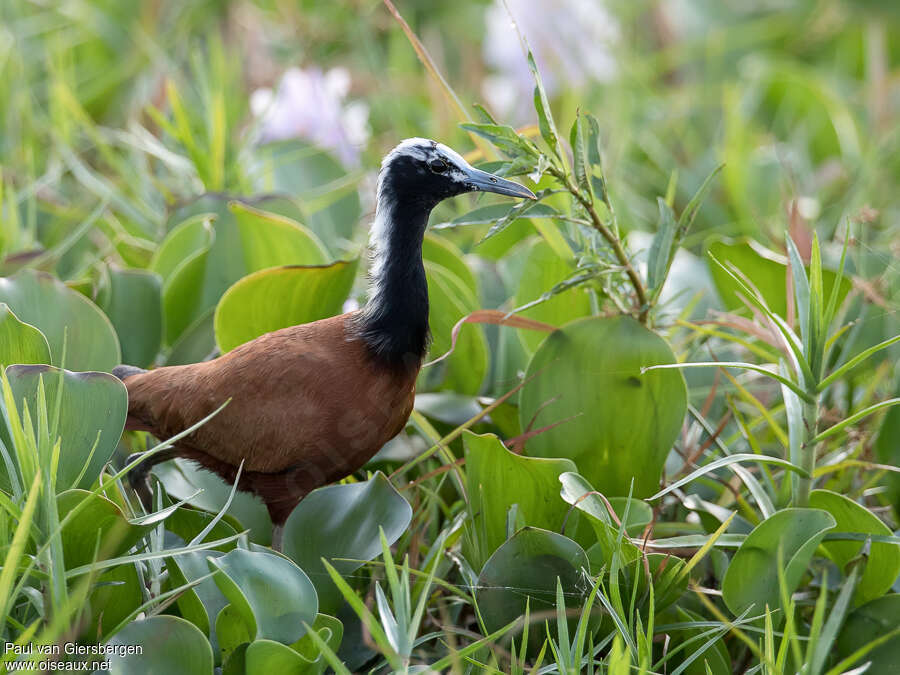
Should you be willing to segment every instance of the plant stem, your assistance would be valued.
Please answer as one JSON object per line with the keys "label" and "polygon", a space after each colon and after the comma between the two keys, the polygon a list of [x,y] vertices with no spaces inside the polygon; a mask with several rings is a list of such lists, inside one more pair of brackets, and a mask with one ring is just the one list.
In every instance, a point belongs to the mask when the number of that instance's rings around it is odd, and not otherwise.
{"label": "plant stem", "polygon": [[[646,324],[650,308],[645,287],[638,274],[632,265],[619,239],[602,220],[594,207],[593,200],[589,197],[584,195],[581,191],[572,181],[569,175],[551,166],[549,172],[564,184],[566,188],[588,212],[593,228],[599,232],[610,245],[617,260],[625,271],[635,291],[636,297],[635,304],[639,322]],[[610,202],[604,200],[611,213],[612,209]]]}
{"label": "plant stem", "polygon": [[816,452],[818,443],[811,442],[816,436],[818,432],[818,410],[819,396],[814,394],[812,402],[803,402],[803,422],[805,433],[804,441],[801,447],[800,458],[800,464],[807,473],[808,477],[801,476],[797,483],[797,493],[794,500],[796,507],[808,507],[816,461]]}

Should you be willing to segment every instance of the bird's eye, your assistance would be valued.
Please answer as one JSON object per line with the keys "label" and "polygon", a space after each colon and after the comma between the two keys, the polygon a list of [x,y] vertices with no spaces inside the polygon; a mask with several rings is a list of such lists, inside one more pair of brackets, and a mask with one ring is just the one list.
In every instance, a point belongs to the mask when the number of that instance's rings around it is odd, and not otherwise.
{"label": "bird's eye", "polygon": [[445,161],[441,159],[438,158],[430,160],[429,165],[431,170],[437,173],[442,173],[446,172],[449,167]]}

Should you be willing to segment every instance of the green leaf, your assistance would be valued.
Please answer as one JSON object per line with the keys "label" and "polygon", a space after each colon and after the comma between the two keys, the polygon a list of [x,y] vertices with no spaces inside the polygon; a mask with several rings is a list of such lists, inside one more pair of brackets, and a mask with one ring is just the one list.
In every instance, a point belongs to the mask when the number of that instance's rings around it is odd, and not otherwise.
{"label": "green leaf", "polygon": [[836,649],[838,657],[846,658],[869,643],[882,638],[883,642],[856,661],[855,665],[872,662],[865,672],[872,675],[894,675],[900,663],[900,634],[897,629],[900,624],[900,594],[891,594],[873,600],[858,608],[849,614],[837,640]]}
{"label": "green leaf", "polygon": [[471,513],[471,526],[479,535],[483,532],[481,558],[466,557],[477,569],[507,538],[507,515],[514,504],[525,525],[555,531],[561,530],[570,508],[558,495],[558,478],[561,473],[576,471],[575,463],[568,459],[524,457],[510,452],[494,434],[479,435],[466,431],[464,435],[467,491]]}
{"label": "green leaf", "polygon": [[239,232],[244,265],[247,273],[275,266],[301,264],[308,265],[325,263],[329,256],[324,246],[314,233],[290,218],[257,209],[237,201],[233,201],[228,204],[229,210],[234,214]]}
{"label": "green leaf", "polygon": [[92,302],[81,294],[66,287],[62,282],[48,274],[27,269],[7,278],[0,278],[0,302],[5,302],[20,320],[39,329],[46,338],[50,350],[51,364],[59,366],[63,357],[65,342],[65,366],[73,370],[86,371],[92,370],[109,371],[121,362],[119,343],[114,328],[104,313]]}
{"label": "green leaf", "polygon": [[504,125],[465,123],[458,126],[463,129],[486,139],[510,157],[532,157],[536,158],[539,153],[532,143],[517,133],[512,127]]}
{"label": "green leaf", "polygon": [[[521,307],[540,298],[551,291],[555,285],[569,278],[574,271],[571,262],[559,257],[552,247],[544,239],[535,239],[524,252],[524,260],[513,300],[516,307]],[[573,320],[590,314],[590,299],[584,289],[575,287],[554,295],[541,303],[518,312],[518,315],[537,320],[556,326],[561,326]],[[533,353],[545,338],[545,334],[534,331],[518,331],[519,339],[529,352]]]}
{"label": "green leaf", "polygon": [[254,203],[259,207],[285,215],[304,223],[324,242],[331,248],[330,255],[336,257],[343,252],[336,250],[337,242],[351,241],[362,213],[358,188],[361,172],[349,174],[339,161],[326,150],[299,139],[288,139],[261,145],[254,154],[263,164],[266,175],[266,190],[291,196],[297,201],[292,206],[284,196],[264,198]]}
{"label": "green leaf", "polygon": [[[68,513],[85,500],[89,503],[62,527],[60,534],[66,565],[71,568],[88,564],[94,560],[96,549],[101,559],[113,558],[125,553],[140,540],[145,533],[152,529],[153,525],[132,525],[125,517],[118,505],[105,497],[80,489],[71,489],[57,495],[57,505],[60,521]],[[112,622],[109,627],[115,626],[117,622]]]}
{"label": "green leaf", "polygon": [[[124,655],[109,655],[110,672],[119,675],[152,675],[158,673],[189,673],[193,675],[213,675],[213,655],[209,642],[200,630],[182,618],[164,615],[152,617],[130,623],[109,640],[109,646],[119,646]],[[126,653],[138,645],[142,647],[142,653]]]}
{"label": "green leaf", "polygon": [[762,612],[767,605],[771,608],[780,607],[778,569],[779,559],[784,566],[784,578],[788,593],[793,593],[799,584],[815,551],[827,532],[835,527],[835,520],[828,512],[817,509],[789,508],[778,512],[758,525],[746,538],[732,560],[723,579],[722,588],[724,602],[734,615],[739,615],[752,606],[756,612]]}
{"label": "green leaf", "polygon": [[[32,413],[37,410],[39,383],[42,378],[48,409],[53,411],[58,397],[61,392],[58,433],[61,443],[60,455],[54,483],[58,492],[74,487],[88,489],[97,479],[103,467],[111,458],[123,431],[127,410],[127,393],[122,382],[109,374],[97,372],[73,372],[44,365],[15,365],[7,368],[6,373],[21,415],[23,399]],[[4,468],[0,467],[0,488],[10,490],[9,479]]]}
{"label": "green leaf", "polygon": [[589,152],[589,131],[585,129],[586,122],[583,116],[578,112],[570,132],[570,144],[572,148],[574,157],[573,172],[578,186],[589,199],[593,201],[593,191],[590,178],[593,174]]}
{"label": "green leaf", "polygon": [[[317,265],[327,263],[328,255],[323,244],[313,232],[289,217],[250,206],[221,195],[204,195],[172,216],[171,221],[183,224],[171,232],[162,245],[163,252],[155,261],[156,269],[164,278],[164,303],[166,318],[166,343],[172,345],[184,331],[216,305],[223,294],[236,282],[248,274],[267,268],[285,265]],[[202,220],[182,222],[193,216],[211,213],[216,215],[209,230]],[[271,200],[256,200],[255,204],[262,206],[270,204]],[[172,270],[172,260],[180,257],[181,261]]]}
{"label": "green leaf", "polygon": [[[172,497],[179,500],[187,500],[188,505],[214,513],[218,513],[226,503],[233,487],[226,483],[217,475],[199,468],[195,463],[180,458],[155,465],[152,472],[163,484],[167,493]],[[245,528],[250,529],[250,540],[259,544],[268,545],[271,541],[272,524],[265,506],[258,496],[239,490],[235,494],[227,513]]]}
{"label": "green leaf", "polygon": [[[768,307],[778,316],[787,317],[786,277],[789,272],[785,257],[763,247],[750,239],[740,239],[734,240],[716,236],[706,242],[706,251],[723,263],[730,263],[737,267],[753,284],[760,292]],[[710,271],[724,305],[730,311],[737,310],[744,306],[737,294],[740,290],[739,285],[718,265],[710,264]],[[831,270],[823,270],[823,291],[828,294],[839,277]],[[841,278],[837,303],[840,304],[850,290],[851,284],[847,278]]]}
{"label": "green leaf", "polygon": [[581,474],[598,490],[609,496],[626,496],[634,478],[634,497],[648,496],[657,488],[665,460],[681,428],[687,406],[686,386],[680,374],[654,371],[641,376],[641,368],[676,360],[671,349],[663,339],[630,317],[588,318],[575,321],[547,336],[529,363],[526,375],[530,379],[521,391],[519,415],[523,430],[531,426],[536,429],[577,416],[528,440],[525,454],[544,457],[565,457],[574,460]]}
{"label": "green leaf", "polygon": [[406,531],[412,516],[412,510],[407,502],[392,486],[382,473],[377,472],[369,481],[324,487],[315,490],[305,497],[289,516],[284,528],[283,551],[306,572],[315,585],[319,598],[319,604],[322,611],[333,612],[338,607],[340,597],[322,564],[321,559],[331,560],[341,574],[349,574],[382,552],[378,528],[382,528],[390,545]]}
{"label": "green leaf", "polygon": [[357,260],[351,260],[316,266],[301,266],[297,265],[265,269],[246,276],[228,289],[217,305],[214,320],[216,342],[223,353],[266,333],[287,327],[311,322],[339,314],[352,287],[356,274]]}
{"label": "green leaf", "polygon": [[[439,230],[472,225],[481,225],[494,223],[511,215],[516,217],[508,223],[513,224],[520,217],[526,219],[549,218],[556,218],[564,215],[547,204],[540,202],[518,202],[512,205],[507,203],[493,204],[477,208],[467,213],[457,217],[448,222],[436,225],[433,229]],[[532,205],[526,212],[521,215],[521,208],[515,208],[523,203]]]}
{"label": "green leaf", "polygon": [[160,277],[155,273],[137,269],[123,269],[111,266],[109,270],[110,282],[110,291],[108,301],[103,304],[103,309],[110,319],[115,329],[122,347],[122,362],[129,364],[144,367],[152,364],[161,346],[163,335],[163,319],[162,286]]}
{"label": "green leaf", "polygon": [[662,198],[658,197],[659,221],[656,234],[654,235],[648,255],[648,288],[653,295],[657,295],[661,290],[667,276],[671,262],[674,257],[674,246],[677,230],[674,213],[669,205]]}
{"label": "green leaf", "polygon": [[[836,521],[835,529],[839,531],[889,536],[893,533],[880,519],[863,506],[843,495],[825,490],[814,490],[810,495],[810,506],[829,512]],[[854,596],[854,604],[859,605],[882,596],[890,589],[900,573],[900,545],[884,543],[872,543],[863,573]],[[860,553],[863,543],[851,542],[825,541],[822,546],[828,557],[836,563],[841,570],[846,572],[846,565]]]}
{"label": "green leaf", "polygon": [[[423,370],[419,380],[419,390],[447,389],[463,394],[478,394],[488,369],[488,346],[481,325],[465,324],[459,332],[454,352],[436,367]],[[425,265],[428,286],[432,340],[428,358],[434,358],[447,352],[451,346],[453,329],[458,320],[480,308],[479,301],[462,280],[446,268],[426,260]]]}
{"label": "green leaf", "polygon": [[0,368],[13,364],[50,364],[50,351],[48,343],[41,331],[31,325],[19,320],[6,303],[0,303]]}
{"label": "green leaf", "polygon": [[559,145],[559,134],[556,128],[548,98],[539,72],[532,53],[529,48],[527,55],[528,64],[535,81],[534,98],[534,106],[537,113],[540,132],[546,143],[557,155],[561,156]]}
{"label": "green leaf", "polygon": [[476,277],[463,258],[463,253],[460,248],[447,239],[429,232],[424,237],[422,254],[424,259],[442,266],[460,279],[472,293],[477,298],[479,293],[478,284]]}
{"label": "green leaf", "polygon": [[[556,610],[557,578],[564,591],[566,607],[580,608],[583,601],[583,572],[589,569],[588,557],[577,543],[562,535],[542,529],[527,527],[522,529],[506,542],[488,559],[478,578],[474,596],[487,631],[493,631],[524,615],[527,606],[531,615]],[[540,626],[532,626],[529,632],[529,647],[535,654],[544,640]],[[577,619],[571,618],[570,630],[574,632]]]}
{"label": "green leaf", "polygon": [[235,549],[217,558],[209,557],[208,562],[210,571],[220,571],[214,578],[215,582],[234,607],[240,612],[254,639],[268,639],[288,644],[297,640],[306,632],[302,622],[312,623],[318,611],[318,604],[315,589],[306,574],[292,562],[276,554]]}

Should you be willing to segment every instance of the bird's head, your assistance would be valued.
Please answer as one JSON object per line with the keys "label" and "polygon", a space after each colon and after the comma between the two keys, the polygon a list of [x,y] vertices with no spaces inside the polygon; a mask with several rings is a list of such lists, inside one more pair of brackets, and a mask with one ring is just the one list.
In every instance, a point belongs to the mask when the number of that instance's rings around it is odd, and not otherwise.
{"label": "bird's head", "polygon": [[432,140],[417,138],[412,138],[403,141],[385,157],[379,178],[379,198],[417,201],[430,208],[445,199],[468,192],[491,192],[508,196],[535,199],[533,192],[524,186],[473,167],[459,154],[447,146]]}

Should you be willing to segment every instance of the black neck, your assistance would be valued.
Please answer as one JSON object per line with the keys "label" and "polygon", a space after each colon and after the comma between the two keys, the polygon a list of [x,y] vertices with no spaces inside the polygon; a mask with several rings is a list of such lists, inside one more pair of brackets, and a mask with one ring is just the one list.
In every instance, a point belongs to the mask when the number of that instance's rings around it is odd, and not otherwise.
{"label": "black neck", "polygon": [[361,335],[375,356],[392,364],[418,367],[428,348],[429,338],[428,314],[429,310],[427,282],[422,257],[422,245],[425,229],[432,205],[418,200],[403,200],[396,197],[388,190],[379,190],[373,239],[374,253],[370,297],[361,314]]}

